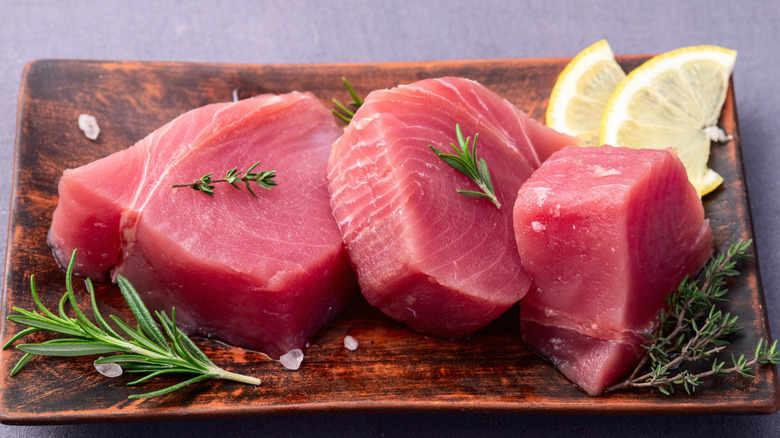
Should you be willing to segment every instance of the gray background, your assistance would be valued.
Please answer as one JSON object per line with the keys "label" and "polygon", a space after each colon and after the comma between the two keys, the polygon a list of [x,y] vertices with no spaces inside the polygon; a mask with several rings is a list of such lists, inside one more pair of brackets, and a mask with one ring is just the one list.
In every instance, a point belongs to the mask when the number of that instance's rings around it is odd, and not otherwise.
{"label": "gray background", "polygon": [[[756,1],[564,1],[558,0],[520,1],[498,0],[466,1],[429,0],[425,1],[216,1],[212,2],[118,1],[0,1],[0,171],[4,177],[0,190],[0,247],[4,253],[10,200],[17,97],[24,64],[42,58],[185,61],[221,63],[303,63],[404,61],[495,58],[571,57],[595,41],[606,37],[617,54],[657,53],[688,45],[705,44],[722,45],[739,51],[734,79],[744,158],[764,288],[773,331],[780,329],[780,306],[778,302],[778,266],[780,262],[780,233],[776,226],[780,201],[778,114],[780,110],[780,92],[777,24],[780,20],[780,3]],[[625,436],[780,436],[780,415],[708,417],[567,417],[507,415],[338,414],[328,415],[120,424],[73,425],[41,427],[0,426],[1,437],[106,436],[114,437],[171,435],[206,436],[453,436],[600,436],[618,434]]]}

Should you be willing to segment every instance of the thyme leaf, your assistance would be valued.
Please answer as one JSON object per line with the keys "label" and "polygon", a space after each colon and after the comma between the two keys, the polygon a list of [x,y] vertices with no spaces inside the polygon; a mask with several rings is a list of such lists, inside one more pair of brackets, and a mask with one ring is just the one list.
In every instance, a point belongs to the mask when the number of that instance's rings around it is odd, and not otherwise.
{"label": "thyme leaf", "polygon": [[[484,198],[489,200],[500,210],[501,205],[496,196],[491,179],[487,164],[484,159],[477,159],[477,142],[478,134],[474,135],[473,143],[470,137],[463,137],[459,124],[455,127],[458,144],[450,143],[457,154],[445,154],[433,146],[429,145],[433,152],[446,163],[455,169],[464,174],[474,181],[482,192],[458,189],[457,192],[465,196]],[[469,145],[471,141],[471,150],[469,150]]]}
{"label": "thyme leaf", "polygon": [[[118,282],[119,288],[138,324],[136,329],[112,314],[110,318],[120,330],[115,330],[100,313],[91,280],[87,279],[85,283],[90,296],[93,316],[97,324],[88,319],[78,306],[72,284],[73,270],[76,254],[74,250],[67,269],[66,278],[66,292],[59,302],[58,315],[45,307],[38,296],[33,275],[31,278],[31,292],[38,312],[13,307],[14,314],[8,316],[8,320],[28,327],[10,339],[2,348],[6,349],[24,336],[41,331],[55,332],[69,337],[51,339],[37,343],[20,344],[15,347],[25,353],[9,374],[14,377],[35,356],[57,356],[74,357],[113,353],[119,353],[112,356],[97,358],[95,364],[117,363],[127,373],[144,373],[148,375],[127,384],[134,385],[163,374],[172,373],[196,374],[194,378],[149,393],[130,395],[130,399],[152,397],[167,394],[190,384],[209,379],[226,379],[256,385],[262,383],[259,379],[230,372],[217,367],[175,324],[175,309],[172,309],[170,319],[165,312],[156,312],[157,322],[141,300],[137,292],[126,278],[120,276]],[[66,310],[68,303],[76,317],[69,316]]]}
{"label": "thyme leaf", "polygon": [[[350,109],[335,98],[331,100],[336,106],[338,108],[331,109],[334,115],[349,124],[356,113]],[[355,91],[352,86],[345,77],[342,77],[342,81],[347,89],[352,99],[348,104],[349,105],[356,110],[362,106],[364,102]]]}
{"label": "thyme leaf", "polygon": [[278,184],[275,181],[276,174],[274,169],[270,171],[252,172],[261,162],[258,161],[251,166],[244,175],[236,167],[227,171],[224,178],[216,179],[212,179],[213,173],[208,173],[191,183],[185,183],[175,184],[171,186],[172,188],[183,187],[188,187],[194,190],[202,192],[210,196],[214,197],[214,184],[219,183],[228,183],[233,187],[240,190],[239,183],[243,183],[252,196],[258,198],[250,186],[250,182],[254,182],[260,187],[269,190]]}
{"label": "thyme leaf", "polygon": [[[627,379],[606,389],[607,392],[628,388],[655,388],[667,395],[674,393],[675,389],[680,387],[691,395],[701,384],[703,379],[713,376],[723,376],[735,373],[747,378],[754,378],[751,369],[756,366],[780,363],[780,351],[777,347],[777,340],[770,344],[764,339],[759,340],[750,359],[743,355],[731,357],[731,365],[727,367],[726,362],[718,359],[717,355],[729,345],[727,337],[741,329],[737,324],[737,316],[717,309],[717,304],[726,301],[726,278],[739,275],[736,265],[739,261],[752,257],[746,252],[752,241],[734,241],[727,250],[711,258],[698,279],[685,278],[674,292],[667,297],[667,309],[660,311],[658,329],[651,334],[646,354]],[[698,363],[712,359],[712,365],[704,371],[693,371],[684,366],[689,363]]]}

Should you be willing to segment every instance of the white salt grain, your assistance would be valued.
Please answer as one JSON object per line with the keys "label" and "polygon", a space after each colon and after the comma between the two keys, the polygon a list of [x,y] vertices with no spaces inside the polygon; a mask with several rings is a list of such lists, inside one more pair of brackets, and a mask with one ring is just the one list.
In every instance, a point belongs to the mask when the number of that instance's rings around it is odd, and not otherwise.
{"label": "white salt grain", "polygon": [[717,126],[711,126],[704,129],[705,132],[709,138],[713,141],[720,143],[730,140],[733,138],[731,135],[727,135],[722,129]]}
{"label": "white salt grain", "polygon": [[91,140],[95,140],[98,138],[100,131],[96,118],[94,116],[87,114],[80,114],[78,118],[78,124],[79,128],[83,131],[85,136]]}
{"label": "white salt grain", "polygon": [[621,173],[620,171],[615,168],[605,168],[601,166],[597,165],[596,165],[593,170],[593,176],[598,177],[603,177],[607,176],[620,175]]}
{"label": "white salt grain", "polygon": [[358,342],[354,337],[347,335],[344,339],[344,344],[345,348],[351,351],[357,350],[358,346]]}
{"label": "white salt grain", "polygon": [[115,363],[108,363],[102,364],[94,363],[95,369],[102,375],[106,377],[113,378],[121,376],[123,373],[123,369],[119,364]]}
{"label": "white salt grain", "polygon": [[286,353],[280,357],[280,362],[286,369],[291,370],[297,370],[299,369],[304,357],[303,351],[299,349],[295,349]]}
{"label": "white salt grain", "polygon": [[532,221],[531,225],[534,232],[540,233],[546,230],[546,226],[542,223],[537,221]]}

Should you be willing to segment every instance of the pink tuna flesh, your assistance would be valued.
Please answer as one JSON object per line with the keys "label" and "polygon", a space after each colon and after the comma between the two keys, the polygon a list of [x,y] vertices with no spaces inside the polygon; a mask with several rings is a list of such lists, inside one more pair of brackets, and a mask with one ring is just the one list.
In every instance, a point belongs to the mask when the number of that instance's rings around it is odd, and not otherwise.
{"label": "pink tuna flesh", "polygon": [[639,150],[602,146],[597,148],[570,147],[553,154],[520,189],[514,207],[514,227],[522,265],[534,280],[531,290],[521,302],[521,326],[524,341],[532,348],[552,361],[560,371],[589,394],[597,395],[637,364],[643,353],[643,336],[656,328],[658,312],[665,306],[665,298],[686,275],[696,275],[712,252],[713,238],[701,201],[687,177],[682,163],[671,150]]}
{"label": "pink tuna flesh", "polygon": [[[177,321],[186,331],[216,337],[232,344],[278,356],[295,348],[302,348],[309,337],[334,317],[358,290],[328,199],[326,166],[331,144],[341,134],[331,113],[310,93],[292,93],[284,95],[264,95],[236,102],[209,105],[188,112],[154,132],[130,148],[81,167],[65,171],[59,183],[60,198],[48,239],[60,264],[66,263],[73,249],[79,249],[76,271],[97,280],[123,275],[130,280],[150,308],[168,311],[175,306]],[[236,166],[244,172],[259,159],[257,170],[276,170],[276,186],[269,191],[254,185],[255,199],[244,187],[239,191],[226,184],[216,184],[214,198],[188,188],[172,188],[172,184],[192,182],[211,171],[215,180]]]}
{"label": "pink tuna flesh", "polygon": [[[466,79],[449,77],[429,80],[370,93],[341,138],[333,144],[328,172],[331,203],[364,296],[372,304],[391,317],[425,334],[448,338],[466,336],[493,320],[524,296],[530,286],[530,279],[520,266],[512,226],[511,205],[520,186],[551,152],[577,140],[560,134],[534,121],[508,102],[478,83]],[[464,136],[474,137],[478,133],[478,156],[486,160],[499,201],[505,206],[499,210],[489,200],[466,197],[457,193],[455,189],[478,190],[474,182],[445,163],[431,151],[429,144],[446,153],[453,153],[450,143],[456,142],[455,125],[459,123]]]}

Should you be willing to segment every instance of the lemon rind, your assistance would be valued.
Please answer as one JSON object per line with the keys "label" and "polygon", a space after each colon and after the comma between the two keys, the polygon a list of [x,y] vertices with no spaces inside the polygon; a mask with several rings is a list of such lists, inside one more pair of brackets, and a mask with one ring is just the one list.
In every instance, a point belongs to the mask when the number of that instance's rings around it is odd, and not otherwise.
{"label": "lemon rind", "polygon": [[565,121],[565,117],[566,105],[557,105],[560,95],[569,95],[578,94],[576,91],[577,82],[580,76],[598,62],[607,59],[612,59],[614,62],[614,54],[607,41],[603,39],[593,44],[582,51],[573,58],[559,75],[550,96],[546,113],[546,125],[570,135],[576,135],[577,133],[571,131]]}
{"label": "lemon rind", "polygon": [[[737,51],[717,46],[706,45],[685,47],[662,54],[652,58],[631,72],[627,76],[617,87],[608,101],[602,117],[599,133],[599,143],[618,146],[617,141],[617,136],[620,125],[623,121],[610,116],[616,111],[626,113],[629,100],[638,90],[647,85],[646,81],[635,80],[636,76],[654,77],[663,72],[670,69],[678,69],[685,63],[698,60],[712,60],[722,65],[726,71],[727,78],[732,75],[737,55]],[[702,197],[716,189],[723,181],[723,177],[713,170],[708,168],[705,163],[704,172],[692,182],[700,197]],[[719,99],[721,111],[727,90],[725,88]]]}
{"label": "lemon rind", "polygon": [[[737,51],[717,46],[703,45],[685,47],[658,55],[647,61],[629,73],[625,79],[619,84],[608,101],[602,117],[602,122],[600,127],[599,144],[611,144],[616,142],[617,126],[613,125],[620,122],[613,119],[611,125],[609,116],[617,109],[625,110],[631,96],[647,83],[633,79],[639,75],[652,77],[666,70],[678,68],[688,62],[697,60],[713,60],[724,66],[727,72],[727,76],[731,76],[736,61]],[[680,56],[684,54],[689,56]]]}

